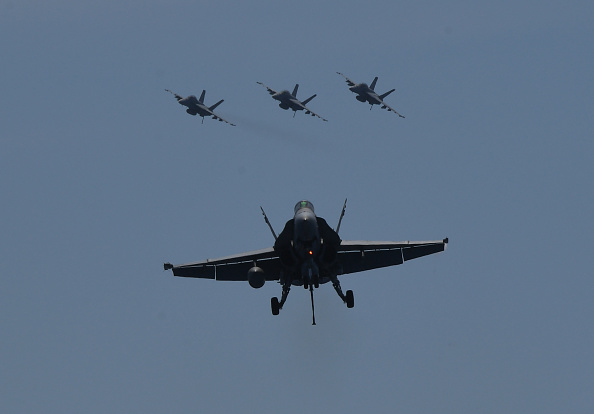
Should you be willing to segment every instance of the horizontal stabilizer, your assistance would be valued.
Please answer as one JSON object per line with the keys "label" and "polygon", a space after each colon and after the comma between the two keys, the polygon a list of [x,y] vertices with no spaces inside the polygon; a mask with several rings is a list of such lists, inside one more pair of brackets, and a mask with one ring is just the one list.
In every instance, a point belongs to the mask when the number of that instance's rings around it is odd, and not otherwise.
{"label": "horizontal stabilizer", "polygon": [[380,94],[380,99],[382,99],[382,100],[390,94],[396,90],[394,89],[393,89],[389,91],[381,95]]}
{"label": "horizontal stabilizer", "polygon": [[315,94],[313,95],[307,99],[302,102],[303,105],[305,105],[311,101],[311,100],[317,96],[317,94]]}
{"label": "horizontal stabilizer", "polygon": [[224,102],[224,100],[220,100],[220,101],[216,103],[210,107],[208,108],[212,111],[223,102]]}

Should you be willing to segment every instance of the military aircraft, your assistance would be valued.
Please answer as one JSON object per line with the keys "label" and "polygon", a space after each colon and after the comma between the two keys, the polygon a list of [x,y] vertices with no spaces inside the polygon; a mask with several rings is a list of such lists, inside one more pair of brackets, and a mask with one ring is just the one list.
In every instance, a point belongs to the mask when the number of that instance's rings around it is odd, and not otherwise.
{"label": "military aircraft", "polygon": [[305,105],[318,95],[315,94],[303,101],[299,101],[296,97],[299,86],[299,84],[296,84],[292,93],[287,90],[283,90],[278,92],[270,88],[261,82],[256,82],[261,85],[267,89],[272,98],[280,102],[279,107],[285,110],[292,109],[294,112],[294,117],[297,110],[304,110],[306,114],[310,114],[319,118],[326,122],[327,120],[319,115],[308,108]]}
{"label": "military aircraft", "polygon": [[204,117],[209,116],[215,119],[229,124],[234,126],[236,125],[228,121],[217,115],[213,112],[215,108],[221,104],[225,100],[221,100],[215,104],[209,107],[204,104],[205,90],[203,90],[199,99],[198,99],[193,94],[185,98],[167,89],[164,90],[168,92],[174,95],[174,96],[180,104],[187,107],[186,112],[191,115],[201,115],[203,124]]}
{"label": "military aircraft", "polygon": [[338,71],[337,73],[345,78],[350,90],[357,94],[356,99],[361,102],[367,102],[371,105],[370,109],[376,104],[381,105],[381,108],[393,112],[402,118],[406,118],[394,109],[384,102],[384,98],[396,90],[393,89],[379,96],[374,90],[378,77],[375,77],[370,86],[365,83],[361,83],[357,84]]}
{"label": "military aircraft", "polygon": [[284,305],[292,285],[302,286],[310,291],[313,323],[315,325],[314,297],[313,292],[321,284],[331,282],[337,294],[350,309],[354,306],[353,292],[349,289],[344,294],[337,276],[341,275],[401,264],[406,261],[420,257],[444,251],[448,243],[448,239],[416,242],[408,241],[399,242],[379,241],[342,241],[338,234],[346,206],[346,199],[335,231],[325,221],[314,213],[314,205],[306,200],[297,203],[294,209],[294,217],[287,222],[282,232],[277,236],[261,206],[262,214],[275,239],[274,247],[219,258],[177,265],[165,262],[164,269],[173,271],[173,276],[212,279],[226,281],[247,281],[252,288],[260,288],[268,281],[278,281],[282,286],[281,301],[276,297],[271,298],[272,315],[277,315]]}

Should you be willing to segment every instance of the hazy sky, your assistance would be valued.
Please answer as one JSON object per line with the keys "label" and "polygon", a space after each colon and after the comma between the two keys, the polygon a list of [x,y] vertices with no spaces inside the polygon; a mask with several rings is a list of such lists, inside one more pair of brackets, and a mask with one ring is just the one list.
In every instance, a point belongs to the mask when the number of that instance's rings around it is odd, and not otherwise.
{"label": "hazy sky", "polygon": [[[591,413],[594,408],[594,315],[591,237],[594,232],[594,153],[592,112],[594,108],[594,4],[586,1],[489,1],[347,2],[55,1],[0,1],[0,169],[2,229],[0,239],[0,411],[8,413],[318,412],[479,413]],[[447,252],[394,267],[341,277],[343,288],[355,291],[355,309],[347,309],[328,284],[316,291],[316,326],[311,325],[309,293],[294,287],[280,316],[271,316],[269,299],[282,293],[276,282],[254,291],[248,284],[176,278],[161,268],[164,261],[182,263],[268,247],[274,243],[259,210],[262,204],[278,233],[300,198],[313,201],[317,213],[335,227],[344,198],[350,199],[340,233],[343,239],[388,240],[429,240],[451,238]],[[337,70],[359,82],[378,76],[377,91],[397,90],[385,100],[406,118],[357,102]],[[299,97],[318,96],[307,105],[329,121],[281,110],[257,81],[280,91],[300,83]],[[206,93],[207,105],[226,99],[216,112],[238,126],[187,115],[165,88],[183,95]]]}

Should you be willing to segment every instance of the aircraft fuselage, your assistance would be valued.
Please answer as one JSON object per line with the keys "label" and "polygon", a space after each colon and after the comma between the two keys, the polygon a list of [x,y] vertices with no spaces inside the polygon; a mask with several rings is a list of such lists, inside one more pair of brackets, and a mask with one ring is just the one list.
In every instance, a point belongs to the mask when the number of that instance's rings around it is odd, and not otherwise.
{"label": "aircraft fuselage", "polygon": [[312,208],[307,206],[296,207],[296,211],[294,217],[294,229],[293,250],[299,264],[300,272],[295,276],[300,275],[303,283],[312,284],[315,280],[319,280],[319,268],[318,263],[320,259],[321,244],[321,240],[316,216]]}
{"label": "aircraft fuselage", "polygon": [[[283,266],[280,281],[283,286],[283,293],[280,301],[276,298],[272,298],[271,302],[273,314],[277,314],[285,302],[291,285],[303,286],[310,289],[313,310],[313,289],[324,283],[331,281],[337,293],[349,307],[353,306],[352,291],[344,296],[337,278],[336,253],[341,241],[336,231],[329,227],[324,219],[315,215],[313,204],[306,199],[297,203],[294,209],[294,217],[286,223],[285,228],[276,239],[274,250],[278,252],[280,260]],[[312,321],[315,325],[315,315]]]}
{"label": "aircraft fuselage", "polygon": [[336,231],[331,228],[323,218],[316,216],[312,203],[304,199],[295,205],[293,219],[287,222],[284,229],[276,240],[274,248],[278,252],[285,269],[284,277],[285,281],[295,285],[325,283],[331,279],[329,266],[333,264],[336,258],[336,252],[341,241]]}
{"label": "aircraft fuselage", "polygon": [[296,256],[302,260],[318,257],[320,250],[320,238],[318,225],[316,216],[312,209],[308,207],[301,207],[295,212],[294,219],[294,235],[293,246]]}
{"label": "aircraft fuselage", "polygon": [[365,83],[361,83],[350,87],[348,89],[357,94],[356,99],[362,102],[367,102],[372,105],[381,103],[381,101],[378,94],[373,90]]}
{"label": "aircraft fuselage", "polygon": [[196,96],[191,95],[187,97],[180,100],[179,101],[180,104],[189,108],[185,111],[189,114],[194,115],[198,115],[202,117],[211,116],[212,112],[203,104],[199,102]]}
{"label": "aircraft fuselage", "polygon": [[279,107],[286,110],[291,109],[294,111],[303,110],[302,106],[301,106],[299,101],[287,90],[284,90],[279,92],[272,95],[272,98],[280,102]]}

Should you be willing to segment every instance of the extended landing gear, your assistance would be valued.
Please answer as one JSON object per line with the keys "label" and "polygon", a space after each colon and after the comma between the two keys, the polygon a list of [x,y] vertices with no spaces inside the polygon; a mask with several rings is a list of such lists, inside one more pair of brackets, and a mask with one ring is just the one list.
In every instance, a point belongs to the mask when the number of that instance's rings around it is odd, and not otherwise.
{"label": "extended landing gear", "polygon": [[272,314],[276,316],[282,308],[284,304],[285,303],[290,290],[290,286],[291,284],[289,281],[288,283],[284,283],[283,286],[282,294],[280,302],[278,298],[276,297],[271,298],[271,306]]}
{"label": "extended landing gear", "polygon": [[[278,315],[286,300],[290,289],[290,282],[284,284],[281,300],[276,297],[271,297],[271,310],[273,315]],[[338,279],[335,276],[332,280],[333,286],[339,296],[347,306],[347,308],[354,308],[354,296],[352,290],[347,290],[346,295],[343,293]],[[311,283],[305,285],[305,289],[309,289],[310,293],[312,309],[312,324],[316,325],[315,317],[314,298],[314,287],[319,287],[319,279],[315,278]]]}
{"label": "extended landing gear", "polygon": [[314,300],[313,293],[313,287],[311,284],[309,288],[311,297],[312,313],[312,317],[313,321],[312,325],[316,325],[315,318]]}
{"label": "extended landing gear", "polygon": [[[311,283],[316,289],[319,288],[319,276],[314,276],[312,281]],[[306,290],[310,287],[310,285],[306,278],[303,285]]]}
{"label": "extended landing gear", "polygon": [[271,301],[272,314],[276,316],[277,315],[278,315],[280,310],[279,301],[277,297],[273,297],[272,296]]}
{"label": "extended landing gear", "polygon": [[[279,315],[280,310],[284,304],[287,298],[288,294],[290,290],[290,282],[283,285],[283,290],[282,295],[280,303],[278,297],[271,297],[271,311],[274,316]],[[313,325],[316,325],[315,318],[314,299],[313,295],[314,287],[314,283],[308,285],[309,289],[311,298],[312,309],[312,313]],[[319,279],[316,278],[315,285],[319,286]]]}
{"label": "extended landing gear", "polygon": [[352,290],[348,290],[345,295],[342,291],[340,284],[340,283],[335,275],[331,280],[334,288],[337,293],[339,296],[347,306],[347,308],[353,308],[354,306],[354,297],[353,292]]}
{"label": "extended landing gear", "polygon": [[347,290],[345,298],[345,303],[346,301],[347,308],[353,308],[354,306],[354,298],[353,291],[351,290]]}

